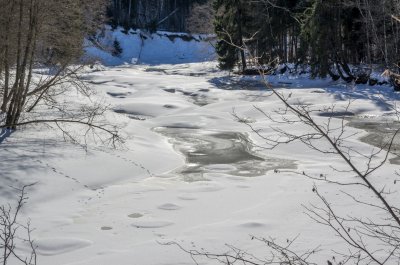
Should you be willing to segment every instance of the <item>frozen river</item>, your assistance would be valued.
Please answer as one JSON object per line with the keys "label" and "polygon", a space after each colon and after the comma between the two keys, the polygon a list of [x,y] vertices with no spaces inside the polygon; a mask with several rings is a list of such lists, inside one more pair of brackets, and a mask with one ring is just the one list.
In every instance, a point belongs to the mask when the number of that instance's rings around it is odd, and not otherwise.
{"label": "frozen river", "polygon": [[[116,150],[99,146],[90,146],[88,150],[65,142],[51,130],[30,128],[13,134],[1,144],[4,156],[1,163],[3,184],[0,193],[2,202],[11,200],[10,190],[5,187],[19,183],[38,183],[30,192],[28,206],[23,213],[24,218],[30,217],[35,230],[33,235],[38,246],[39,265],[124,265],[137,264],[141,265],[194,264],[191,257],[176,247],[163,245],[168,242],[177,242],[187,249],[196,249],[220,253],[227,250],[226,243],[258,255],[263,255],[267,251],[264,245],[252,240],[250,235],[272,237],[282,242],[301,234],[293,249],[300,251],[320,245],[327,247],[315,257],[315,261],[326,262],[332,248],[339,249],[343,246],[338,238],[306,216],[302,205],[319,202],[312,190],[314,182],[329,200],[342,206],[343,211],[362,212],[353,202],[342,198],[338,187],[306,178],[303,172],[315,177],[328,176],[342,181],[354,179],[339,157],[313,150],[296,141],[271,149],[262,137],[274,137],[279,129],[297,134],[310,133],[310,128],[302,125],[272,122],[282,114],[282,104],[253,77],[239,78],[217,70],[215,62],[194,64],[149,66],[141,65],[104,68],[86,75],[97,94],[93,98],[111,107],[105,116],[106,121],[118,125],[126,140],[124,146]],[[362,86],[352,90],[343,85],[324,80],[311,81],[275,75],[270,81],[277,86],[284,83],[289,87],[279,89],[293,105],[313,107],[312,117],[321,125],[330,120],[332,129],[341,125],[341,115],[351,116],[352,121],[346,131],[349,136],[345,141],[362,153],[369,154],[383,134],[398,128],[397,115],[389,105],[400,100],[387,86],[372,90]],[[393,182],[392,176],[398,165],[398,159],[394,153],[385,167],[378,172],[377,185]],[[381,126],[365,122],[365,117],[386,118],[394,125],[386,130]],[[336,114],[327,115],[326,109],[335,103]],[[357,187],[345,187],[349,193],[364,192]],[[72,92],[65,100],[80,102]],[[213,260],[204,259],[199,264],[218,264]],[[324,140],[317,140],[316,144],[325,147]],[[353,102],[348,110],[349,99]]]}

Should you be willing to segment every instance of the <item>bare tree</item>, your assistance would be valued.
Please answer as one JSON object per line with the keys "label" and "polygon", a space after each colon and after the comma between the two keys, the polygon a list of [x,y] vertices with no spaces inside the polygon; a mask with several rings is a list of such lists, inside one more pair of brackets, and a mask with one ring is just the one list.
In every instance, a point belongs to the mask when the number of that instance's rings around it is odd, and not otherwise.
{"label": "bare tree", "polygon": [[[105,110],[103,106],[96,104],[89,106],[82,105],[79,110],[72,110],[66,105],[58,101],[59,95],[74,89],[81,94],[87,96],[91,94],[89,86],[82,78],[85,62],[82,58],[84,38],[91,34],[94,34],[102,22],[104,5],[103,0],[89,1],[74,0],[72,1],[62,0],[44,1],[38,0],[0,0],[1,9],[0,14],[0,123],[0,129],[13,129],[30,124],[41,123],[53,124],[62,129],[62,125],[74,123],[85,126],[95,137],[99,136],[97,131],[104,132],[110,136],[106,138],[113,144],[119,139],[116,128],[101,121]],[[50,109],[55,110],[53,115],[44,117],[44,109]],[[64,134],[70,139],[77,140],[64,130]]]}
{"label": "bare tree", "polygon": [[236,264],[253,265],[287,264],[290,265],[318,265],[309,260],[313,255],[319,251],[319,248],[308,250],[300,254],[291,250],[291,247],[297,238],[291,240],[287,240],[285,245],[278,244],[274,239],[270,239],[253,236],[251,236],[251,240],[257,241],[267,246],[269,250],[268,256],[263,258],[259,258],[252,254],[234,246],[230,245],[226,245],[228,252],[218,254],[205,251],[200,251],[195,249],[189,250],[185,248],[181,245],[175,242],[170,242],[161,244],[165,246],[176,246],[189,255],[190,255],[195,264],[203,264],[198,262],[202,258],[213,260],[221,264],[230,265]]}
{"label": "bare tree", "polygon": [[192,8],[189,16],[187,22],[187,27],[188,31],[192,33],[196,33],[209,34],[214,32],[213,28],[214,28],[213,22],[214,20],[214,11],[212,5],[212,0],[211,2],[210,0],[203,4],[195,3]]}
{"label": "bare tree", "polygon": [[[2,265],[6,265],[13,261],[13,264],[20,263],[18,264],[32,265],[36,265],[37,261],[36,246],[31,236],[33,230],[29,220],[26,225],[20,224],[19,215],[21,211],[27,200],[27,189],[33,185],[27,185],[20,188],[14,188],[19,195],[15,206],[7,205],[0,205],[0,253],[1,251],[0,261]],[[17,244],[24,244],[28,246],[30,250],[29,256],[25,256],[17,252]],[[21,233],[20,230],[24,230],[26,237],[21,237]]]}

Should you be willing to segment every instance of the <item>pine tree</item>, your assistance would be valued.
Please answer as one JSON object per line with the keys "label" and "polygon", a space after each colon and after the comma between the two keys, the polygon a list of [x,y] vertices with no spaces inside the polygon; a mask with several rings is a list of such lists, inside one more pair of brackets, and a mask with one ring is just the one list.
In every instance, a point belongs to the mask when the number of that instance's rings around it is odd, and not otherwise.
{"label": "pine tree", "polygon": [[302,54],[306,56],[310,55],[310,63],[312,67],[313,76],[320,76],[324,77],[328,74],[331,62],[332,56],[335,56],[336,42],[335,34],[336,30],[335,26],[335,4],[336,0],[314,0],[311,7],[305,17],[305,22],[302,29],[302,36],[304,44],[303,47],[308,47],[308,51]]}
{"label": "pine tree", "polygon": [[220,67],[221,69],[232,70],[239,60],[240,57],[242,71],[246,70],[246,60],[243,48],[243,16],[244,18],[243,9],[243,0],[217,0],[214,2],[215,18],[215,31],[219,39],[219,40],[216,46],[216,51],[219,57]]}

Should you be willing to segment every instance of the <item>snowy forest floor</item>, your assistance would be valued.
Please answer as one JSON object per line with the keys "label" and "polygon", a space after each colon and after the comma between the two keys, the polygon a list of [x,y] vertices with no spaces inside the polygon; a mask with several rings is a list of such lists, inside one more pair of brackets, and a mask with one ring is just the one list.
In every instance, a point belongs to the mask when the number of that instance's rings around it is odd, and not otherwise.
{"label": "snowy forest floor", "polygon": [[[29,191],[29,200],[23,212],[23,219],[30,218],[35,229],[32,235],[38,247],[39,265],[119,265],[138,264],[143,265],[194,264],[191,257],[176,247],[162,245],[168,242],[177,242],[187,249],[196,249],[220,253],[227,250],[227,244],[243,249],[261,257],[268,251],[264,245],[251,240],[250,235],[276,238],[280,243],[300,235],[293,248],[300,251],[321,245],[323,250],[316,255],[315,261],[326,262],[332,249],[341,250],[345,247],[330,230],[317,224],[304,214],[303,205],[319,202],[312,190],[314,181],[289,171],[307,172],[316,176],[323,174],[342,180],[354,178],[349,173],[336,171],[332,168],[347,169],[339,157],[319,153],[295,142],[270,150],[264,149],[265,143],[242,122],[238,121],[232,114],[238,115],[262,131],[262,135],[274,135],[273,127],[300,133],[309,130],[303,126],[273,123],[253,107],[258,107],[274,116],[278,114],[272,111],[282,108],[281,103],[254,78],[231,76],[217,70],[215,62],[151,66],[141,65],[106,68],[88,73],[86,78],[96,90],[96,99],[112,105],[106,119],[121,126],[126,139],[125,146],[116,150],[94,145],[85,150],[79,146],[64,142],[59,134],[43,126],[28,127],[4,138],[0,145],[0,204],[11,202],[15,195],[10,187],[37,182]],[[362,153],[370,154],[383,136],[383,132],[391,132],[400,125],[394,109],[400,98],[390,87],[348,86],[326,80],[302,80],[276,76],[269,81],[276,86],[287,84],[280,91],[287,95],[292,94],[289,100],[292,104],[311,106],[321,111],[312,114],[316,121],[322,124],[333,115],[332,124],[341,125],[340,117],[346,114],[350,126],[345,129],[351,137],[347,141]],[[363,213],[363,208],[343,196],[341,190],[369,198],[370,192],[358,187],[339,187],[323,182],[317,182],[319,189],[342,213]],[[400,163],[397,155],[390,155],[391,160],[373,175],[376,185],[392,184],[395,178],[394,172]],[[334,113],[323,111],[333,104],[337,107]],[[211,260],[204,259],[201,264],[216,264]],[[69,100],[81,100],[70,93]],[[27,251],[26,247],[21,245],[18,251]],[[351,107],[345,110],[350,100]],[[360,161],[360,167],[366,166]]]}

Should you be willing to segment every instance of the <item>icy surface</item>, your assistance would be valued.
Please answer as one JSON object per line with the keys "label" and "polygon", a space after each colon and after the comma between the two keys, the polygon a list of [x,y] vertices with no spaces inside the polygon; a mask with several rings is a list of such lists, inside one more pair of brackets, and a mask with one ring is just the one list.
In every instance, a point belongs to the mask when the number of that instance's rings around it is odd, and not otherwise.
{"label": "icy surface", "polygon": [[[261,131],[263,135],[274,135],[274,126],[295,133],[308,132],[307,128],[285,124],[275,125],[253,106],[277,116],[273,111],[282,107],[278,100],[254,78],[240,78],[216,71],[216,62],[172,65],[136,65],[105,68],[101,71],[93,71],[86,76],[97,92],[96,98],[110,104],[111,108],[106,117],[109,121],[121,125],[123,134],[127,136],[125,148],[115,150],[99,147],[90,147],[87,151],[78,146],[63,142],[61,136],[45,127],[28,127],[23,131],[15,132],[1,143],[0,204],[11,202],[15,195],[10,186],[38,182],[29,192],[29,201],[22,218],[31,218],[35,230],[32,235],[37,241],[40,265],[130,265],[194,264],[191,258],[177,247],[162,245],[167,242],[176,242],[189,249],[203,249],[217,253],[226,251],[225,244],[230,244],[263,256],[266,250],[265,246],[249,239],[251,235],[274,237],[282,242],[301,234],[294,248],[300,251],[323,244],[326,250],[344,248],[338,238],[303,214],[302,204],[319,203],[312,191],[313,181],[290,171],[295,170],[318,176],[322,173],[340,180],[352,180],[346,173],[335,171],[331,167],[347,170],[339,157],[321,154],[295,142],[272,150],[266,149],[265,142],[246,126],[245,121]],[[313,113],[316,122],[325,123],[330,117],[333,125],[341,125],[343,115],[359,119],[371,117],[395,120],[394,103],[399,101],[399,96],[388,87],[357,86],[350,88],[344,84],[321,80],[310,81],[274,75],[270,81],[278,87],[283,83],[292,83],[278,90],[289,97],[292,104],[312,106],[322,111]],[[355,206],[353,201],[344,199],[337,188],[323,182],[316,182],[324,195],[346,213],[363,213],[362,207]],[[351,137],[348,141],[361,152],[369,154],[374,147],[359,140],[368,134],[360,125],[347,128]],[[399,165],[389,164],[377,173],[382,177],[375,180],[377,184],[393,183],[392,173]],[[323,265],[331,253],[322,251],[315,258]],[[325,107],[335,103],[335,112],[327,112]],[[351,193],[360,192],[354,187],[342,187]],[[80,101],[71,93],[69,100]],[[208,259],[201,264],[216,264]],[[345,109],[351,99],[351,109]],[[242,119],[237,120],[233,113]]]}

